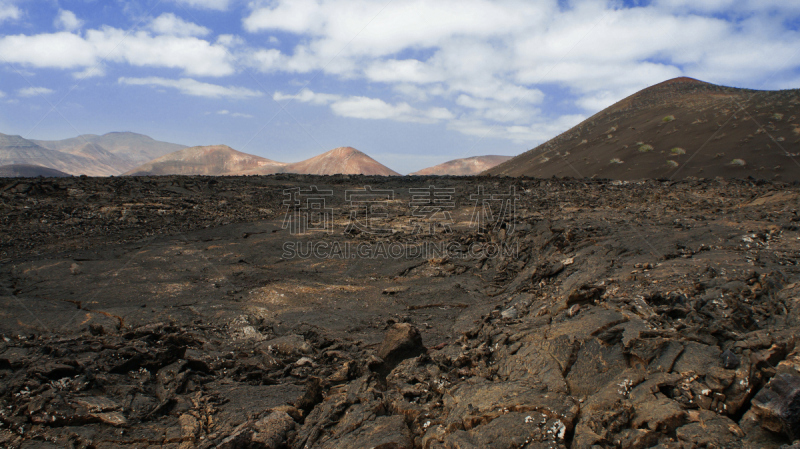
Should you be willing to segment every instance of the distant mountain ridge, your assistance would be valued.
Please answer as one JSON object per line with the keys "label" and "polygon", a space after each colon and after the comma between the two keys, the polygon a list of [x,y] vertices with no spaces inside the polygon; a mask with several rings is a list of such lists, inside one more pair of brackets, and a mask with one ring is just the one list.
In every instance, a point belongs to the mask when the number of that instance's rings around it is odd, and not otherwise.
{"label": "distant mountain ridge", "polygon": [[512,156],[488,155],[486,156],[479,156],[457,159],[449,161],[411,173],[409,175],[418,175],[422,176],[429,175],[437,175],[442,176],[446,175],[457,176],[472,176],[494,167],[512,158]]}
{"label": "distant mountain ridge", "polygon": [[87,134],[72,138],[54,141],[32,140],[36,144],[53,150],[71,153],[88,144],[94,144],[103,148],[109,152],[137,163],[145,162],[188,147],[184,145],[158,141],[148,136],[131,132],[111,132],[101,135]]}
{"label": "distant mountain ridge", "polygon": [[186,148],[160,157],[135,168],[125,173],[125,175],[214,175],[238,174],[250,171],[257,171],[261,170],[266,173],[274,173],[281,170],[287,164],[274,161],[261,157],[240,152],[224,145],[211,145]]}
{"label": "distant mountain ridge", "polygon": [[240,152],[223,145],[186,148],[154,160],[128,171],[125,175],[166,175],[170,174],[189,175],[210,175],[215,176],[232,175],[265,175],[279,173],[291,173],[320,175],[351,174],[399,176],[399,174],[376,161],[364,153],[351,147],[340,147],[306,160],[295,163],[284,163]]}
{"label": "distant mountain ridge", "polygon": [[74,175],[84,174],[92,176],[100,176],[119,175],[147,161],[186,147],[181,145],[157,141],[147,136],[129,132],[112,132],[101,136],[89,134],[67,139],[54,141],[24,139],[20,136],[8,135],[0,133],[0,165],[31,165],[48,167]]}

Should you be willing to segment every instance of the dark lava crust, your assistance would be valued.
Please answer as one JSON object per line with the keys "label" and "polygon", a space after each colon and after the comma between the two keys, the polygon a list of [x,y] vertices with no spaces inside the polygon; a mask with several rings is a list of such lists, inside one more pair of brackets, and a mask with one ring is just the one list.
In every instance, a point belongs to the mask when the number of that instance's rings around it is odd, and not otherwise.
{"label": "dark lava crust", "polygon": [[[800,269],[799,186],[747,181],[622,182],[493,178],[445,178],[276,175],[267,177],[200,177],[0,179],[0,446],[14,448],[448,448],[779,448],[797,438],[800,397]],[[334,191],[327,201],[333,234],[292,235],[284,225],[283,190],[313,186]],[[451,254],[403,257],[287,257],[285,243],[408,247],[425,243],[450,245]],[[346,228],[350,214],[345,194],[365,186],[394,192],[380,226],[391,231],[377,235]],[[412,188],[425,188],[452,189],[450,234],[439,223],[433,235],[412,233]],[[470,228],[477,186],[486,194],[518,193],[514,214],[492,227]],[[493,246],[516,249],[500,256],[462,250]]]}

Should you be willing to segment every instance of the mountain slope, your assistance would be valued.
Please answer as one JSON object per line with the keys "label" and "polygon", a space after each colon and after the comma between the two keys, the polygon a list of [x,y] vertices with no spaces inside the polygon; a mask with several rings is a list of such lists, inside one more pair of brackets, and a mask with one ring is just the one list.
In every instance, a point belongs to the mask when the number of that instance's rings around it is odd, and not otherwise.
{"label": "mountain slope", "polygon": [[426,168],[410,174],[411,175],[440,175],[469,176],[478,174],[512,158],[511,156],[487,155],[489,156],[480,156],[451,160],[435,166]]}
{"label": "mountain slope", "polygon": [[111,174],[119,174],[134,168],[137,164],[125,156],[112,153],[105,148],[95,143],[89,142],[70,149],[69,154],[85,158],[91,160],[97,165],[107,167]]}
{"label": "mountain slope", "polygon": [[398,173],[381,164],[364,153],[351,147],[339,147],[317,156],[303,161],[287,165],[283,171],[289,173],[324,175],[343,174],[360,174],[367,175],[400,176]]}
{"label": "mountain slope", "polygon": [[17,164],[10,165],[4,165],[0,166],[0,177],[68,177],[72,175],[58,170],[37,165]]}
{"label": "mountain slope", "polygon": [[610,178],[624,180],[648,178],[725,177],[772,179],[788,181],[800,180],[800,120],[800,90],[772,91],[759,91],[718,86],[689,78],[677,78],[645,89],[603,110],[570,130],[531,150],[484,172],[490,175],[548,177],[557,176]]}
{"label": "mountain slope", "polygon": [[212,145],[187,148],[160,157],[135,168],[125,173],[125,175],[168,175],[172,174],[181,175],[236,175],[255,170],[262,170],[266,173],[273,173],[281,171],[286,164],[260,157],[240,152],[224,145]]}

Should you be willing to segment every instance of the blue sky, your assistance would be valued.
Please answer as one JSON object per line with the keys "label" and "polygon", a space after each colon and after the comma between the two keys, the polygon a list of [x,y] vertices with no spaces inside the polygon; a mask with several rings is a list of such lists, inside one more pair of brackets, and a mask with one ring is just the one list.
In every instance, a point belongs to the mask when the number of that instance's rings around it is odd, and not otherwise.
{"label": "blue sky", "polygon": [[339,146],[354,146],[399,172],[406,173],[455,158],[489,154],[517,155],[552,137],[620,99],[650,85],[678,76],[689,76],[713,83],[758,89],[800,88],[800,2],[780,0],[657,0],[649,1],[529,0],[282,0],[260,1],[217,0],[105,1],[81,0],[0,0],[0,132],[36,139],[60,139],[87,133],[130,131],[185,145],[225,144],[242,151],[285,162],[299,161]]}

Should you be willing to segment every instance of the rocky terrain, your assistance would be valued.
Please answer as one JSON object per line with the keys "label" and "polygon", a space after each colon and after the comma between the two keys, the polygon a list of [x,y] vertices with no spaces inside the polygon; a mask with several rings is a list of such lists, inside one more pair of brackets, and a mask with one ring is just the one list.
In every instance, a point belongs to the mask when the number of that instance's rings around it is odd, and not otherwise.
{"label": "rocky terrain", "polygon": [[488,156],[480,156],[451,160],[435,166],[426,168],[410,174],[413,175],[436,175],[441,176],[445,175],[458,176],[470,176],[479,174],[504,162],[512,158],[511,156],[506,156],[490,155]]}
{"label": "rocky terrain", "polygon": [[[708,180],[623,182],[514,178],[319,177],[283,174],[265,177],[163,177],[0,179],[0,446],[14,448],[193,448],[778,448],[800,438],[800,348],[797,344],[800,309],[800,248],[799,185],[758,181]],[[293,235],[293,215],[313,210],[325,231]],[[365,194],[380,199],[373,221],[364,226]],[[430,216],[431,203],[450,214]]]}
{"label": "rocky terrain", "polygon": [[570,130],[539,146],[489,170],[485,174],[542,177],[563,176],[627,180],[668,178],[673,179],[725,177],[788,181],[800,181],[800,90],[760,91],[719,86],[688,78],[678,78],[648,88],[605,109]]}

